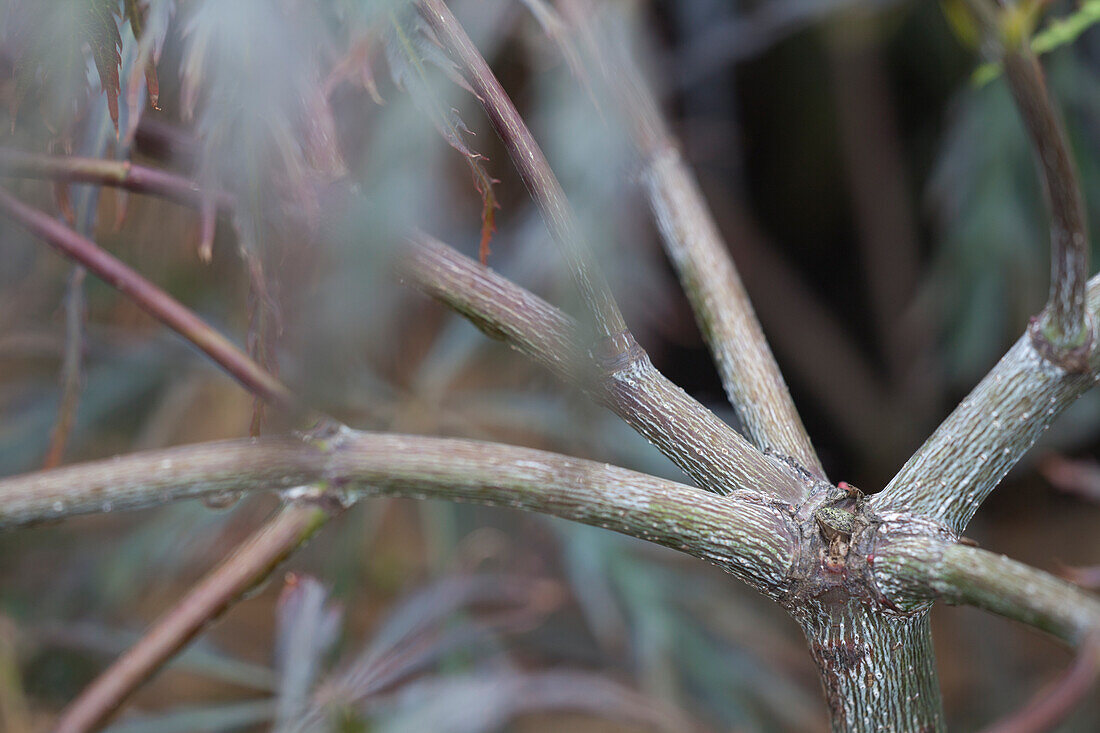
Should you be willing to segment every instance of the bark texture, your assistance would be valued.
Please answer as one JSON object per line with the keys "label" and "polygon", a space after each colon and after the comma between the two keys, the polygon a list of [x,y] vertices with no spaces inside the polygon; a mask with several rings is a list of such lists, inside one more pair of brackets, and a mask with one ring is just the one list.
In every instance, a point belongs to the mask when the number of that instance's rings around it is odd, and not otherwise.
{"label": "bark texture", "polygon": [[854,598],[801,604],[793,613],[804,632],[813,658],[819,669],[834,731],[940,731],[945,727],[927,610],[910,615],[889,615],[876,605]]}

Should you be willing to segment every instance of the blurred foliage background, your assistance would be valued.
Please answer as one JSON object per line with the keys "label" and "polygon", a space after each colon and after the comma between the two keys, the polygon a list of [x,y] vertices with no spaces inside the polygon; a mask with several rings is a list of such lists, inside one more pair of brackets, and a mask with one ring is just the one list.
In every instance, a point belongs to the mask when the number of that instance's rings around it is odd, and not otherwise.
{"label": "blurred foliage background", "polygon": [[[661,370],[729,421],[735,420],[655,233],[619,114],[591,82],[586,32],[608,26],[631,45],[697,172],[829,475],[876,491],[1019,335],[1047,296],[1046,214],[1029,146],[1002,80],[972,83],[978,59],[957,41],[936,4],[897,0],[627,1],[457,0],[451,4],[544,146],[634,330]],[[102,29],[81,15],[115,2],[3,2],[0,125],[4,148],[125,159],[182,173],[235,195],[239,207],[215,219],[165,200],[98,187],[6,179],[7,189],[71,222],[241,344],[311,402],[354,427],[505,441],[579,455],[679,479],[678,471],[628,429],[460,318],[406,288],[389,274],[386,255],[416,226],[476,257],[486,209],[496,215],[488,265],[573,313],[581,312],[560,258],[475,100],[451,79],[454,69],[397,2],[153,0],[142,3],[138,36],[118,2],[119,98],[102,93]],[[780,610],[701,563],[605,532],[504,510],[377,498],[347,512],[144,688],[112,731],[299,729],[379,730],[824,730],[825,710],[800,634]],[[162,446],[302,427],[257,411],[249,395],[132,304],[3,220],[0,227],[0,474],[38,470],[53,447],[65,463]],[[128,515],[107,514],[0,535],[0,710],[5,731],[44,730],[60,708],[272,511],[274,499],[254,496],[227,507],[187,504]],[[1094,390],[1066,413],[980,512],[968,533],[985,546],[1084,582],[1098,583],[1100,508],[1081,493],[1100,445],[1100,396]],[[938,662],[951,726],[969,730],[1003,714],[1069,662],[1069,655],[1035,634],[975,611],[939,607],[934,613]],[[1100,219],[1100,32],[1093,30],[1044,56],[1050,85],[1067,118],[1093,225]],[[1092,700],[1065,729],[1096,730],[1100,704]],[[487,205],[471,173],[499,179]],[[56,446],[58,415],[73,418],[67,444]],[[1051,15],[1071,13],[1076,3],[1053,2]],[[145,68],[156,65],[156,106]]]}

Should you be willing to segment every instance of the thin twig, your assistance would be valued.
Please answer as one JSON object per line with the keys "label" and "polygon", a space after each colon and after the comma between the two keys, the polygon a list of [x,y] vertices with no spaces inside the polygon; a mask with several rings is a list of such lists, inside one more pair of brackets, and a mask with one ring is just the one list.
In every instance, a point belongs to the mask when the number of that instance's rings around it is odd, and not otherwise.
{"label": "thin twig", "polygon": [[1100,674],[1100,636],[1094,636],[1083,645],[1072,666],[1058,679],[1041,689],[1024,707],[985,729],[985,733],[1033,733],[1051,730],[1072,713],[1094,686]]}
{"label": "thin twig", "polygon": [[560,376],[586,390],[659,448],[702,487],[723,495],[746,487],[771,493],[788,502],[797,502],[811,484],[787,466],[756,451],[740,435],[657,371],[647,356],[637,347],[618,361],[597,363],[583,355],[578,324],[546,302],[438,241],[422,236],[410,243],[409,248],[398,264],[400,273],[419,288],[469,318],[485,332],[504,339]]}
{"label": "thin twig", "polygon": [[1029,331],[1037,349],[1045,359],[1069,371],[1087,371],[1095,342],[1095,320],[1086,313],[1086,281],[1089,277],[1087,220],[1077,170],[1071,154],[1064,123],[1049,93],[1039,61],[1030,46],[1030,22],[1022,16],[1035,8],[1011,5],[1003,8],[991,0],[966,0],[966,5],[981,31],[983,52],[992,60],[1001,62],[1005,78],[1027,131],[1040,172],[1040,177],[1051,215],[1051,283],[1048,301],[1040,314],[1033,319]]}
{"label": "thin twig", "polygon": [[102,673],[63,711],[54,733],[85,733],[99,727],[140,686],[147,681],[189,641],[246,592],[260,583],[284,560],[308,539],[328,519],[328,513],[320,507],[311,505],[291,505],[281,510],[277,516],[237,549],[227,560],[209,573],[181,600],[153,624],[143,637]]}
{"label": "thin twig", "polygon": [[248,390],[270,401],[286,405],[292,404],[293,398],[289,390],[223,336],[162,290],[88,239],[41,211],[23,203],[5,191],[0,190],[0,209],[17,223],[133,300],[138,306],[194,344],[235,378]]}
{"label": "thin twig", "polygon": [[503,88],[464,30],[442,0],[421,0],[420,7],[427,22],[443,44],[458,60],[468,74],[471,85],[540,211],[554,239],[564,254],[578,288],[595,321],[594,326],[601,342],[596,345],[598,351],[612,358],[630,351],[634,343],[604,276],[580,244],[579,231],[572,208],[538,144]]}
{"label": "thin twig", "polygon": [[1037,58],[1025,42],[1002,58],[1005,76],[1032,143],[1051,214],[1051,282],[1048,302],[1033,324],[1031,334],[1041,352],[1054,363],[1070,371],[1088,370],[1088,358],[1094,344],[1093,326],[1086,316],[1086,281],[1089,275],[1088,252],[1089,245],[1085,209],[1076,168],[1070,153],[1065,127],[1051,99]]}
{"label": "thin twig", "polygon": [[[106,185],[140,193],[159,196],[198,208],[208,194],[194,180],[169,172],[118,160],[29,153],[9,148],[0,148],[0,175],[77,183]],[[215,192],[214,199],[221,207],[229,207],[232,202],[228,194]]]}
{"label": "thin twig", "polygon": [[[614,466],[531,449],[486,442],[354,431],[343,428],[324,438],[278,437],[214,442],[134,454],[0,480],[0,527],[10,527],[93,512],[130,510],[228,492],[277,491],[288,497],[312,497],[322,505],[345,505],[369,496],[396,495],[502,505],[556,516],[650,540],[714,562],[772,597],[785,587],[795,530],[788,526],[788,510],[766,502],[764,492],[748,490],[731,497],[714,496],[696,488]],[[301,489],[321,481],[327,491]]]}

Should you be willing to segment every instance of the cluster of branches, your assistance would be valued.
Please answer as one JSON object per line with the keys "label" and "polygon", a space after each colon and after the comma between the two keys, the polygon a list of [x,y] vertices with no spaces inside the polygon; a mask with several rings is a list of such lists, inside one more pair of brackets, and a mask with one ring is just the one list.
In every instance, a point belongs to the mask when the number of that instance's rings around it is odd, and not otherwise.
{"label": "cluster of branches", "polygon": [[[0,527],[9,528],[93,512],[146,507],[225,492],[277,491],[285,502],[279,513],[208,575],[63,712],[57,730],[82,732],[102,724],[136,688],[219,614],[350,503],[376,495],[426,496],[518,507],[606,528],[668,546],[716,564],[769,597],[793,606],[807,537],[804,527],[831,487],[700,191],[647,88],[622,49],[591,45],[609,78],[596,80],[621,110],[642,165],[648,201],[746,435],[737,433],[659,372],[632,335],[603,276],[593,262],[562,189],[530,131],[488,65],[442,0],[419,0],[419,19],[459,68],[505,146],[573,275],[587,312],[579,321],[427,234],[412,234],[393,258],[394,275],[463,315],[491,336],[507,342],[620,417],[680,467],[694,486],[566,456],[499,444],[354,431],[313,410],[265,368],[171,296],[68,225],[0,190],[0,211],[45,243],[115,288],[199,349],[256,397],[314,424],[304,435],[209,443],[131,455],[0,480]],[[1051,297],[1030,328],[869,505],[883,521],[874,561],[874,589],[896,613],[923,613],[934,599],[974,605],[1041,628],[1080,651],[1080,661],[1063,685],[1021,713],[1019,719],[1047,721],[1064,714],[1100,671],[1100,602],[1064,581],[956,540],[986,497],[1057,415],[1100,378],[1095,322],[1100,312],[1100,279],[1087,280],[1087,234],[1076,175],[1060,120],[1043,85],[1041,68],[1025,44],[1007,41],[998,9],[977,0],[972,4],[1017,100],[1041,165],[1052,212]],[[2,151],[0,165],[6,175],[114,186],[195,206],[234,208],[239,202],[180,175],[123,162]]]}

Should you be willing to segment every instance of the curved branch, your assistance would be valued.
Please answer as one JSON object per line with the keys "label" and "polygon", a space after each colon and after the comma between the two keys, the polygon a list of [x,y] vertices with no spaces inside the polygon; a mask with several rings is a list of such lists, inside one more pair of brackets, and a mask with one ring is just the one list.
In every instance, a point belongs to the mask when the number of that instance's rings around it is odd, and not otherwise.
{"label": "curved branch", "polygon": [[1095,343],[1095,326],[1086,313],[1086,281],[1089,275],[1087,218],[1076,167],[1071,154],[1064,123],[1049,94],[1040,64],[1030,45],[1034,14],[1041,7],[1002,7],[991,0],[965,0],[972,19],[981,30],[984,55],[1002,63],[1005,78],[1027,131],[1040,172],[1040,178],[1051,214],[1051,283],[1048,301],[1043,310],[1033,321],[1030,332],[1037,349],[1045,358],[1069,371],[1087,371]]}
{"label": "curved branch", "polygon": [[[879,513],[907,511],[933,520],[960,534],[987,496],[1058,415],[1094,384],[1100,374],[1100,353],[1092,352],[1086,372],[1070,372],[1048,361],[1027,334],[1021,338],[979,384],[944,421],[894,477],[884,491],[872,497],[872,505]],[[1100,312],[1100,275],[1089,282],[1088,309],[1094,319]]]}
{"label": "curved branch", "polygon": [[216,362],[247,389],[266,400],[286,405],[293,404],[293,396],[282,383],[257,364],[231,342],[162,290],[94,243],[45,213],[23,203],[5,191],[0,190],[0,210],[33,235],[42,239],[65,256],[81,265],[130,298],[145,311],[180,334]]}
{"label": "curved branch", "polygon": [[[0,147],[0,175],[112,186],[139,193],[160,196],[189,206],[200,207],[210,195],[193,180],[170,172],[122,161],[72,156],[38,154]],[[212,197],[219,206],[228,207],[232,202],[227,193],[215,193]]]}
{"label": "curved branch", "polygon": [[1093,327],[1086,316],[1086,281],[1088,277],[1088,236],[1085,209],[1075,164],[1070,153],[1065,127],[1049,95],[1038,59],[1025,42],[1002,59],[1005,76],[1029,135],[1041,173],[1041,178],[1051,213],[1051,282],[1048,302],[1032,327],[1032,338],[1047,358],[1070,371],[1088,370],[1088,359],[1094,345]]}
{"label": "curved branch", "polygon": [[793,469],[758,452],[734,430],[658,372],[642,350],[635,348],[617,360],[598,361],[583,356],[576,322],[536,296],[436,240],[421,235],[398,261],[399,272],[418,288],[463,314],[491,336],[504,339],[569,382],[579,385],[653,443],[702,487],[721,495],[745,488],[773,494],[788,502],[797,502],[810,487],[806,477],[797,475]]}
{"label": "curved branch", "polygon": [[792,535],[782,511],[756,492],[742,492],[736,497],[717,497],[688,486],[613,466],[531,449],[473,441],[351,431],[344,427],[328,438],[303,440],[289,437],[214,442],[131,455],[0,480],[0,528],[106,510],[136,509],[189,498],[233,492],[279,490],[293,498],[311,494],[295,488],[320,483],[326,485],[316,500],[345,503],[376,495],[400,495],[507,506],[543,513],[609,529],[677,549],[717,564],[770,596],[781,590],[792,555]]}
{"label": "curved branch", "polygon": [[54,733],[82,733],[98,728],[139,687],[147,681],[185,645],[246,592],[260,583],[280,564],[309,538],[329,517],[327,510],[311,505],[290,505],[242,545],[224,562],[205,576],[184,598],[156,621],[148,632],[93,681],[62,713]]}

